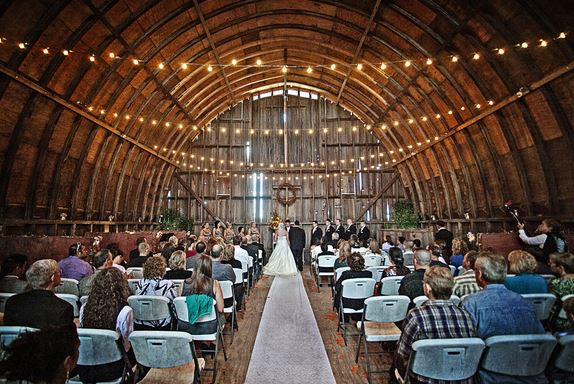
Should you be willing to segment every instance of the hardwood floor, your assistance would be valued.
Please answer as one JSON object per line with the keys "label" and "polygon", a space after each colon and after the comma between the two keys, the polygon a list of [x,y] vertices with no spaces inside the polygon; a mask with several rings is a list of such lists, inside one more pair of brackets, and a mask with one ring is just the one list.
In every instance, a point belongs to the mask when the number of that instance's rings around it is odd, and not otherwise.
{"label": "hardwood floor", "polygon": [[[305,266],[303,277],[305,286],[337,383],[342,384],[360,384],[367,383],[367,376],[364,357],[360,357],[358,365],[354,360],[357,347],[357,332],[353,322],[350,328],[352,336],[347,337],[348,346],[344,345],[342,334],[337,331],[337,319],[336,314],[332,309],[332,301],[330,288],[324,283],[319,293],[317,287],[309,271],[309,266]],[[219,354],[218,369],[216,383],[225,384],[243,383],[246,376],[265,302],[272,281],[272,277],[263,277],[252,290],[247,300],[247,310],[239,313],[239,331],[235,335],[233,344],[229,344],[230,340],[230,334],[225,336],[228,360],[224,363],[223,354]],[[376,371],[383,370],[388,371],[393,356],[390,352],[383,355],[371,355],[371,368]],[[372,383],[386,383],[388,379],[388,373],[382,374],[373,374]],[[211,383],[211,372],[202,373],[202,383]],[[372,345],[370,350],[374,352],[379,349],[379,345]],[[207,357],[207,367],[213,366],[211,358]]]}

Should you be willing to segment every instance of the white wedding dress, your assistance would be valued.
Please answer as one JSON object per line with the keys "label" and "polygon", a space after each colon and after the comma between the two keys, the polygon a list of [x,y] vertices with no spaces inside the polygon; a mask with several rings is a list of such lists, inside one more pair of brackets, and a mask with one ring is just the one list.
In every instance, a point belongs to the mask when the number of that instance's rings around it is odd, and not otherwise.
{"label": "white wedding dress", "polygon": [[281,228],[277,230],[277,240],[276,245],[267,263],[263,268],[263,273],[267,275],[278,276],[289,276],[296,275],[298,271],[293,254],[289,246],[287,238],[287,231]]}

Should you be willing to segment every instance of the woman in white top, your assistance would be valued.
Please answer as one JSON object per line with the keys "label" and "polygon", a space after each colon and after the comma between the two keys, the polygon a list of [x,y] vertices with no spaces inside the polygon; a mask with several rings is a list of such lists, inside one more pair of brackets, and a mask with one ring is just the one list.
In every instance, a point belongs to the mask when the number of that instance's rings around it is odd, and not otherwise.
{"label": "woman in white top", "polygon": [[[114,330],[120,334],[123,346],[128,355],[130,362],[135,364],[135,357],[129,341],[129,336],[134,329],[133,312],[127,302],[130,291],[126,280],[121,272],[115,268],[108,268],[99,271],[93,281],[87,303],[80,309],[80,326],[84,328],[90,328]],[[80,378],[84,382],[100,382],[111,381],[122,376],[124,361],[120,360],[111,363],[94,366],[84,366],[78,365],[77,368]]]}
{"label": "woman in white top", "polygon": [[276,276],[280,275],[285,276],[296,275],[298,271],[293,254],[289,246],[288,239],[288,233],[283,223],[280,223],[276,232],[276,236],[277,242],[272,254],[271,255],[268,262],[263,269],[263,273],[267,275],[272,275]]}

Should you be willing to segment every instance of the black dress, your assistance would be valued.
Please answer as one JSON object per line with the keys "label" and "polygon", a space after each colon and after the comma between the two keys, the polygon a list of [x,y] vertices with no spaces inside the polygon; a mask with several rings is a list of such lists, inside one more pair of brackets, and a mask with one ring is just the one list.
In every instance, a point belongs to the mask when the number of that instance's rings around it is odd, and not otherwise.
{"label": "black dress", "polygon": [[[356,271],[348,270],[343,272],[337,281],[335,285],[335,300],[334,305],[338,310],[342,291],[342,284],[344,280],[358,278],[372,278],[372,274],[371,271]],[[349,299],[343,298],[343,303],[344,307],[355,309],[355,310],[362,309],[364,305],[364,299]]]}

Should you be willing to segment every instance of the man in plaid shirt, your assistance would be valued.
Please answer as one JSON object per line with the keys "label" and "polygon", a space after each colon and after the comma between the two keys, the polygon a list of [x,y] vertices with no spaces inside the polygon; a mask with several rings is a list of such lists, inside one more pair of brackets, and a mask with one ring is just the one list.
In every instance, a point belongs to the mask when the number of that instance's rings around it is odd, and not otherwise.
{"label": "man in plaid shirt", "polygon": [[478,285],[476,281],[474,268],[478,252],[474,251],[468,251],[464,257],[462,265],[466,272],[458,276],[454,277],[454,284],[453,293],[460,297],[477,292],[482,289]]}
{"label": "man in plaid shirt", "polygon": [[[437,339],[475,337],[475,328],[469,313],[465,310],[454,305],[450,300],[454,283],[450,270],[439,266],[428,267],[424,275],[423,284],[424,292],[429,299],[419,307],[410,311],[404,321],[403,329],[394,358],[394,364],[402,378],[406,378],[406,370],[414,341],[422,339]],[[444,384],[449,382],[435,380],[410,373],[410,383],[439,383]],[[472,377],[462,381],[456,381],[456,383],[473,383]]]}

